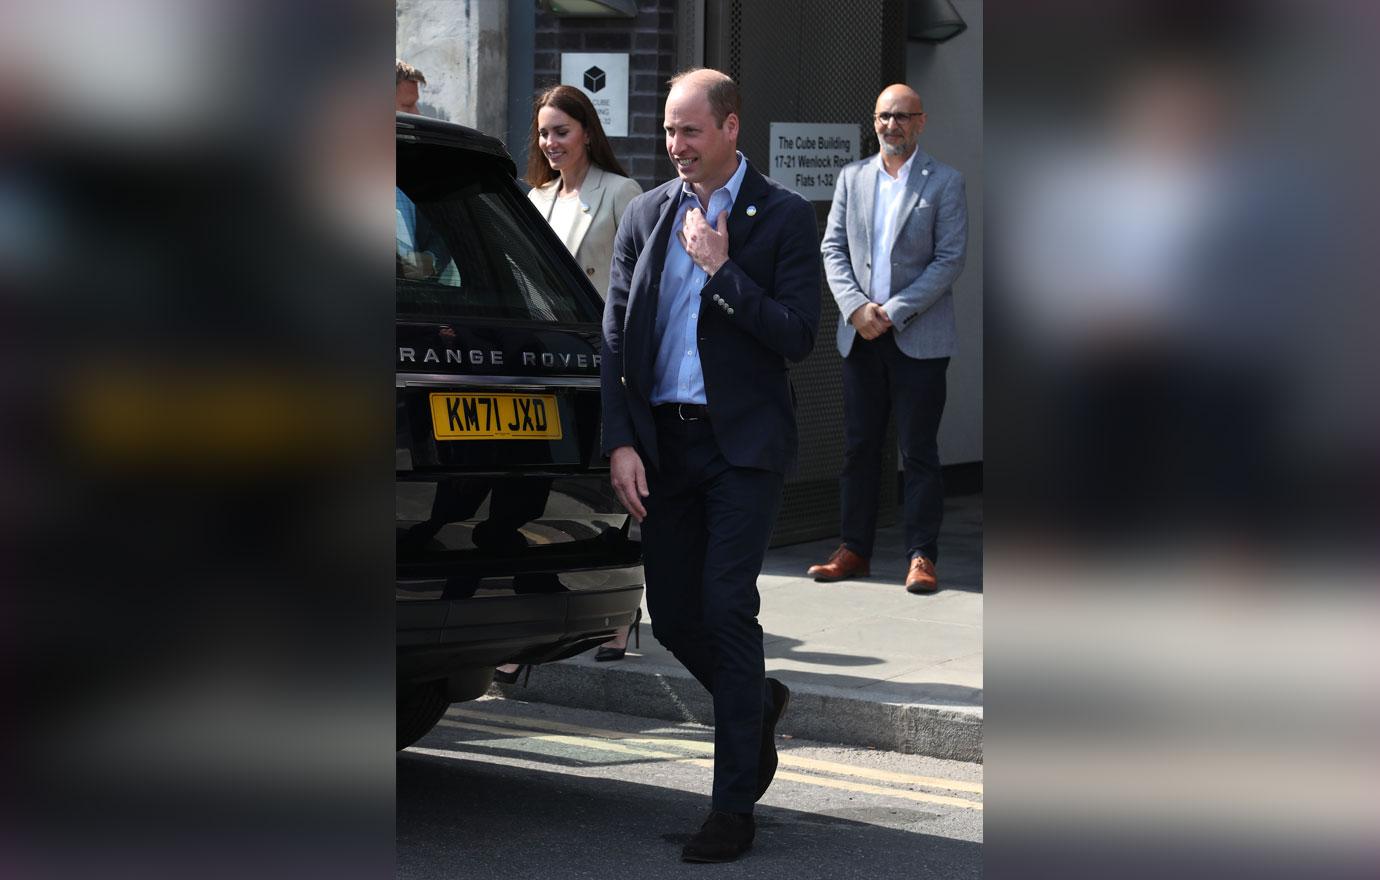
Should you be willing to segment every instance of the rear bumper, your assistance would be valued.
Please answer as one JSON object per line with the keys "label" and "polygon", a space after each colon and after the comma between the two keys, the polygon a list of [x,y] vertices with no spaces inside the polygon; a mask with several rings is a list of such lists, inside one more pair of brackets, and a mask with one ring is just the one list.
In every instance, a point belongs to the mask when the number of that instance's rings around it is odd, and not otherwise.
{"label": "rear bumper", "polygon": [[[537,584],[540,591],[525,592],[521,580],[516,583],[517,592],[460,588],[461,597],[397,602],[397,675],[400,683],[411,684],[448,678],[464,670],[510,662],[533,663],[547,662],[580,653],[608,639],[616,627],[631,624],[641,601],[644,577],[641,565],[578,571],[548,576]],[[428,594],[431,580],[407,581],[399,579],[399,593]],[[447,595],[455,595],[454,584]]]}

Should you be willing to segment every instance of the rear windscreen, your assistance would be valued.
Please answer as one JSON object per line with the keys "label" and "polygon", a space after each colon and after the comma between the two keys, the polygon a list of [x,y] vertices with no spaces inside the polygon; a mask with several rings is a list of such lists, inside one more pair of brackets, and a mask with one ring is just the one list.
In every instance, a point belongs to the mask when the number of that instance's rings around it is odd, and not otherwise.
{"label": "rear windscreen", "polygon": [[396,189],[396,272],[397,310],[399,315],[481,317],[564,323],[598,322],[601,317],[597,304],[559,266],[549,249],[561,247],[540,234],[542,221],[499,162],[454,148],[398,142]]}

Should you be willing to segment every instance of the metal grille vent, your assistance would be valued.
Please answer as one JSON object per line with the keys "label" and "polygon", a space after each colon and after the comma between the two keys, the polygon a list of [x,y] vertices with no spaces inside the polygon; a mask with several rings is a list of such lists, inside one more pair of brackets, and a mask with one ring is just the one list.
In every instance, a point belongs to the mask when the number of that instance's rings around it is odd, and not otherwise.
{"label": "metal grille vent", "polygon": [[741,86],[743,85],[742,74],[742,0],[731,0],[730,19],[730,44],[728,74]]}

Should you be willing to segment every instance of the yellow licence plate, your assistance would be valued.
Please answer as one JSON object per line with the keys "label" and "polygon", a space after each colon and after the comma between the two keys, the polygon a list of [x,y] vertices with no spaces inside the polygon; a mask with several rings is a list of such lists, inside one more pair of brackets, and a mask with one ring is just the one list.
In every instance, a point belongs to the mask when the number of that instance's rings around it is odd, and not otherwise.
{"label": "yellow licence plate", "polygon": [[480,440],[559,439],[563,437],[555,395],[451,393],[433,393],[429,396],[435,438],[439,440]]}

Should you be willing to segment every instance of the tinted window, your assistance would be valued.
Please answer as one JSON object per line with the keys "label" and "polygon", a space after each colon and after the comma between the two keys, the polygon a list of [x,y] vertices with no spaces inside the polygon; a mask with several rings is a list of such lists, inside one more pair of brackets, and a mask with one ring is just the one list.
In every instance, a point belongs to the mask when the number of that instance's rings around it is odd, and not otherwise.
{"label": "tinted window", "polygon": [[422,144],[397,143],[396,234],[397,307],[399,314],[504,318],[564,323],[600,321],[599,309],[553,258],[546,238],[537,236],[540,220],[499,163],[459,150]]}

